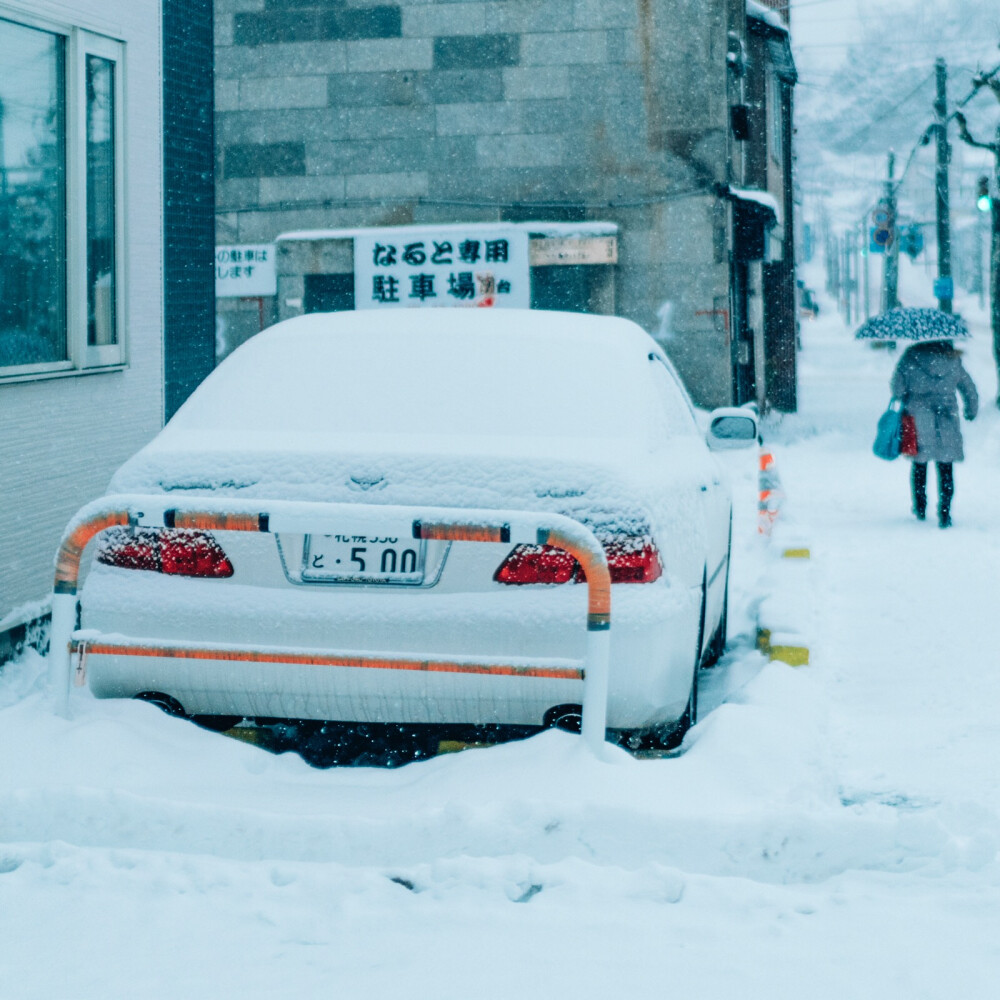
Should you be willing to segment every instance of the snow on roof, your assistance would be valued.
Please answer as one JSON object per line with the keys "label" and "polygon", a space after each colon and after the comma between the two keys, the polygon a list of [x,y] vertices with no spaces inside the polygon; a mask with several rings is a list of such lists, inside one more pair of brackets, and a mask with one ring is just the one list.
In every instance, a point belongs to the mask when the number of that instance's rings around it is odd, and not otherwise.
{"label": "snow on roof", "polygon": [[754,0],[746,0],[746,12],[748,17],[764,22],[774,29],[781,31],[787,34],[789,30],[788,27],[776,11]]}
{"label": "snow on roof", "polygon": [[781,218],[781,212],[779,204],[773,195],[768,192],[755,189],[747,189],[730,186],[729,191],[730,195],[742,201],[751,201],[761,205],[774,213],[776,219],[780,224]]}
{"label": "snow on roof", "polygon": [[293,231],[281,234],[276,238],[277,242],[332,240],[346,240],[377,233],[387,235],[405,233],[409,235],[436,234],[449,230],[459,231],[464,234],[494,233],[499,229],[524,231],[544,237],[585,237],[618,235],[617,223],[606,221],[557,222],[538,220],[526,222],[463,223],[433,224],[391,227],[363,227]]}

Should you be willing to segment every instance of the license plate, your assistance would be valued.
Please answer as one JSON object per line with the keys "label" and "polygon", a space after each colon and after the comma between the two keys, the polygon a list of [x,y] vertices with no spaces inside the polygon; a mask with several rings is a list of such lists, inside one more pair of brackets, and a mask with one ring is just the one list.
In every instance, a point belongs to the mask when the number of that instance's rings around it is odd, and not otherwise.
{"label": "license plate", "polygon": [[306,536],[304,549],[302,579],[308,581],[323,582],[418,585],[423,582],[426,550],[426,542],[416,540],[411,537],[389,535],[332,534]]}

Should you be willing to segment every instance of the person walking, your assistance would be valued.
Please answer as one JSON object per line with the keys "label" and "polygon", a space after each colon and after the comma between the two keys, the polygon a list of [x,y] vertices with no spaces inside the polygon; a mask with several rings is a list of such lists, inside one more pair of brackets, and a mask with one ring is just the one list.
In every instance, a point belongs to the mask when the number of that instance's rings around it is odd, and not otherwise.
{"label": "person walking", "polygon": [[919,520],[925,520],[927,500],[927,464],[932,461],[938,464],[938,521],[941,528],[951,527],[951,504],[954,493],[953,463],[964,460],[963,442],[956,395],[962,395],[965,420],[974,420],[978,411],[978,395],[973,381],[961,362],[961,354],[948,339],[913,344],[901,356],[891,379],[891,394],[902,401],[904,413],[912,416],[915,425],[917,452],[912,456],[911,483],[913,511]]}

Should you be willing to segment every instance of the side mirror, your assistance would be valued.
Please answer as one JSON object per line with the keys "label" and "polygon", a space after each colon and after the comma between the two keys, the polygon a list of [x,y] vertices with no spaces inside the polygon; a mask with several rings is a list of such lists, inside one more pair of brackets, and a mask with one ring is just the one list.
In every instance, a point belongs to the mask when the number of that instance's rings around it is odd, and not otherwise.
{"label": "side mirror", "polygon": [[713,410],[709,416],[709,425],[707,435],[707,442],[710,449],[716,451],[749,448],[756,444],[758,436],[758,423],[755,413],[747,408],[726,407]]}

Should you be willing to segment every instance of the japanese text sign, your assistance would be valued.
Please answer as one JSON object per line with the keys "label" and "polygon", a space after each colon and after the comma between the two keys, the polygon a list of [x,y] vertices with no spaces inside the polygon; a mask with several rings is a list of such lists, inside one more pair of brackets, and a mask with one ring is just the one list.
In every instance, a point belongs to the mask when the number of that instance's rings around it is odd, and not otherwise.
{"label": "japanese text sign", "polygon": [[476,224],[468,226],[408,227],[367,231],[354,238],[355,308],[377,308],[468,306],[530,308],[530,288],[527,231],[502,224],[494,226]]}
{"label": "japanese text sign", "polygon": [[215,259],[217,297],[263,297],[275,295],[277,290],[274,244],[217,245]]}

